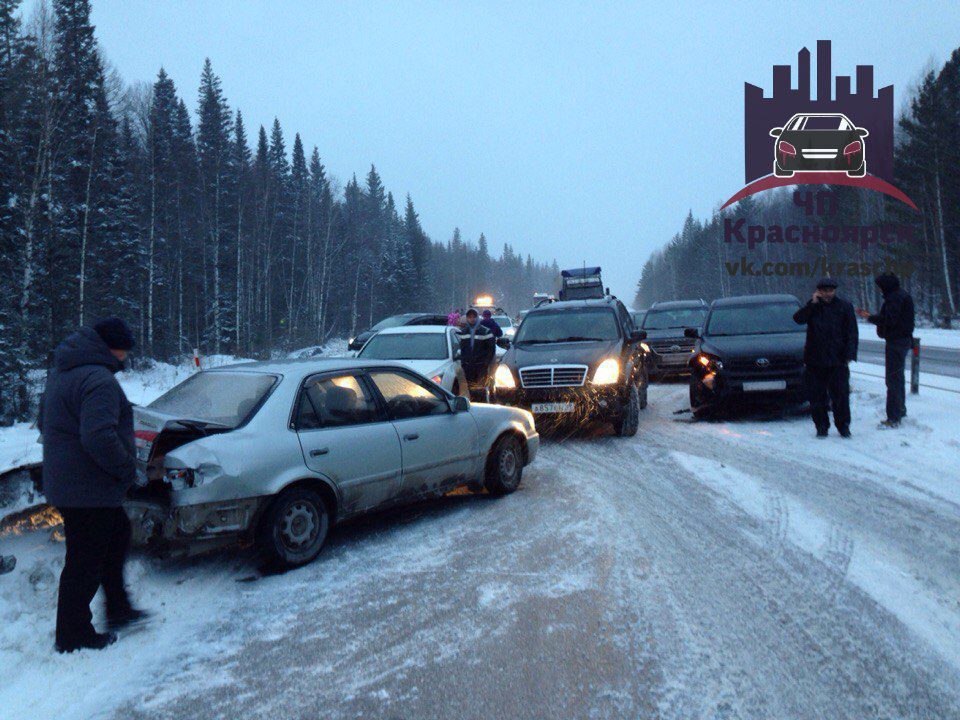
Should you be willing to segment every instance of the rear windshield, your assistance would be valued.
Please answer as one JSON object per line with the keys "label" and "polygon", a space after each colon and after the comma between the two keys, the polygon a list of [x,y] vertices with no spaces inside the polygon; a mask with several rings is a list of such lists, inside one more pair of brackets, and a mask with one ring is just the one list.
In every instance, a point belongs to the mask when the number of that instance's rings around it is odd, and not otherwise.
{"label": "rear windshield", "polygon": [[657,310],[648,310],[642,328],[650,330],[658,330],[689,327],[698,328],[702,325],[707,313],[707,308],[697,307],[699,308],[681,308]]}
{"label": "rear windshield", "polygon": [[181,419],[197,420],[233,429],[248,420],[277,380],[277,376],[259,373],[235,373],[218,371],[197,373],[152,402],[148,407],[161,413]]}
{"label": "rear windshield", "polygon": [[586,341],[606,341],[619,339],[619,331],[616,316],[612,310],[604,308],[531,313],[527,315],[517,332],[516,343],[552,343]]}
{"label": "rear windshield", "polygon": [[793,321],[793,316],[799,306],[795,303],[772,303],[763,305],[728,306],[715,308],[711,313],[706,334],[711,336],[768,334],[801,332],[805,329]]}
{"label": "rear windshield", "polygon": [[417,360],[438,359],[447,359],[447,343],[446,332],[442,333],[422,333],[382,334],[376,335],[365,344],[358,357],[374,359]]}
{"label": "rear windshield", "polygon": [[409,316],[402,315],[398,315],[385,318],[376,324],[371,329],[371,331],[377,331],[389,328],[403,325],[410,319]]}

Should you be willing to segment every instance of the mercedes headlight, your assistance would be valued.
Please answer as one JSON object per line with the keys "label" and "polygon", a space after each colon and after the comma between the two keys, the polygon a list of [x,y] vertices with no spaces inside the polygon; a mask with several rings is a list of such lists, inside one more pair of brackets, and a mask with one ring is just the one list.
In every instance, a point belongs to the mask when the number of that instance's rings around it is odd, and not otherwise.
{"label": "mercedes headlight", "polygon": [[495,374],[495,387],[500,388],[511,389],[516,387],[516,383],[512,373],[506,365],[500,364],[497,368]]}
{"label": "mercedes headlight", "polygon": [[614,358],[609,358],[600,363],[594,374],[593,383],[599,385],[608,385],[618,382],[620,375],[620,365],[618,360]]}
{"label": "mercedes headlight", "polygon": [[648,353],[652,352],[650,346],[646,343],[641,341],[640,345],[644,352]]}

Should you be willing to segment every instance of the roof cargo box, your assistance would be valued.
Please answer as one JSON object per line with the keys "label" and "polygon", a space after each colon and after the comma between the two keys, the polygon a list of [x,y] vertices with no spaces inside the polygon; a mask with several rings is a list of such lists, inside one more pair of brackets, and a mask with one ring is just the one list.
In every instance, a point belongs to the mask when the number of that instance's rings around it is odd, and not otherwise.
{"label": "roof cargo box", "polygon": [[579,268],[561,271],[561,286],[559,297],[561,301],[605,298],[605,294],[601,277],[601,270],[600,266]]}

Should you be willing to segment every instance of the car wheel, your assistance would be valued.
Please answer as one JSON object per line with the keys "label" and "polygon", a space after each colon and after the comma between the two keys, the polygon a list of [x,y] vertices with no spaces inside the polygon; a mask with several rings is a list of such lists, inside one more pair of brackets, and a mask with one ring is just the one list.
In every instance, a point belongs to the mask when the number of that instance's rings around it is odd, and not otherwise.
{"label": "car wheel", "polygon": [[775,161],[774,166],[774,175],[777,177],[784,177],[786,178],[793,177],[795,171],[789,171],[784,169],[780,167],[778,162]]}
{"label": "car wheel", "polygon": [[630,383],[627,400],[620,416],[613,423],[614,429],[617,435],[623,437],[631,437],[636,435],[639,425],[640,399],[639,392],[635,384]]}
{"label": "car wheel", "polygon": [[505,435],[497,440],[487,459],[485,479],[484,485],[490,494],[496,496],[502,496],[514,492],[519,486],[521,480],[523,467],[522,451],[519,439],[514,435]]}
{"label": "car wheel", "polygon": [[284,568],[297,567],[311,562],[319,553],[325,541],[330,525],[329,510],[321,495],[306,486],[288,488],[276,496],[262,519],[259,529],[258,545],[268,564]]}
{"label": "car wheel", "polygon": [[689,388],[689,398],[691,411],[694,418],[699,420],[708,418],[711,414],[712,409],[707,403],[702,385],[692,379]]}

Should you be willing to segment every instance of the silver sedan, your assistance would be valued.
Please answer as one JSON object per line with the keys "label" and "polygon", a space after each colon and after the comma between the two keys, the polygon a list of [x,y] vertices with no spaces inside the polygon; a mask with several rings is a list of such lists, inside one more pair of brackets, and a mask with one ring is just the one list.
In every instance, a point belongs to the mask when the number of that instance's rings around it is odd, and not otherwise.
{"label": "silver sedan", "polygon": [[302,565],[316,558],[334,522],[373,510],[443,494],[462,485],[498,496],[513,492],[520,483],[523,467],[533,461],[540,444],[531,413],[519,409],[472,403],[448,393],[401,363],[349,358],[240,364],[198,373],[146,407],[134,411],[141,481],[125,503],[137,543],[189,550],[240,541],[256,542],[270,561],[286,566]]}

